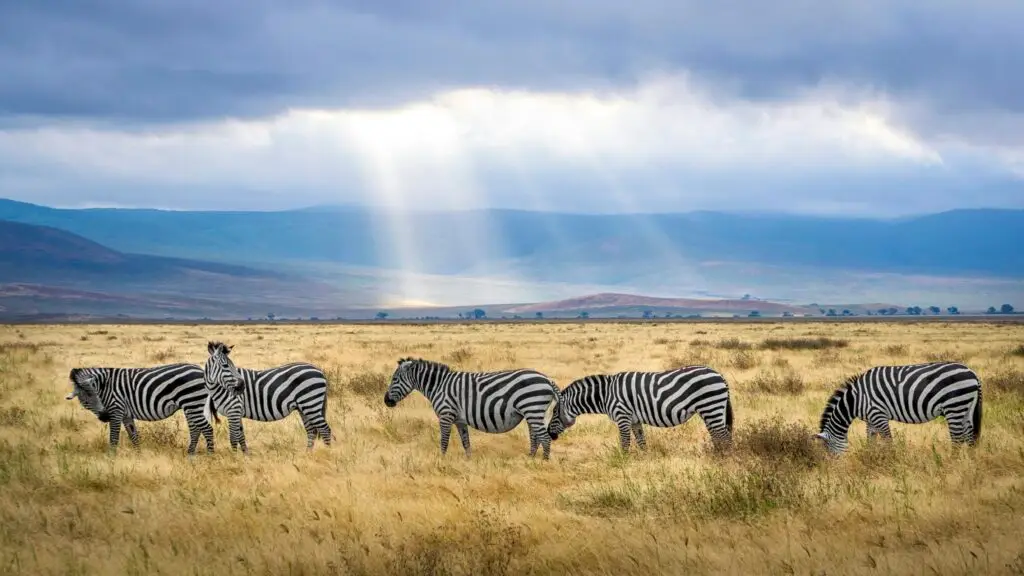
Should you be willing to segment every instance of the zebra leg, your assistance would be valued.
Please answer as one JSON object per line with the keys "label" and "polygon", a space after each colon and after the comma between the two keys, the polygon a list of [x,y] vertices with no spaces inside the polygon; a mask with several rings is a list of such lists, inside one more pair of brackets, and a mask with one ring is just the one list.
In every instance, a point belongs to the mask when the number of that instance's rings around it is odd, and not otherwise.
{"label": "zebra leg", "polygon": [[551,437],[543,420],[543,413],[539,419],[527,418],[527,424],[529,428],[530,442],[531,443],[530,454],[531,458],[535,457],[538,446],[543,447],[543,460],[548,460],[550,456]]}
{"label": "zebra leg", "polygon": [[638,422],[632,423],[632,430],[635,437],[637,446],[642,450],[646,450],[646,442],[643,428],[642,423]]}
{"label": "zebra leg", "polygon": [[632,426],[629,419],[620,417],[620,418],[615,419],[615,423],[619,430],[620,446],[621,450],[625,453],[629,451],[630,443],[630,437]]}
{"label": "zebra leg", "polygon": [[325,420],[317,427],[318,433],[321,439],[326,446],[330,446],[333,437],[332,435],[332,431],[328,423]]}
{"label": "zebra leg", "polygon": [[311,449],[316,437],[319,436],[328,447],[331,444],[332,434],[331,430],[324,417],[324,410],[318,410],[310,408],[300,408],[300,413],[303,419],[303,424],[306,429],[309,440],[309,448]]}
{"label": "zebra leg", "polygon": [[946,420],[951,442],[955,445],[969,444],[973,439],[973,424],[970,420],[969,416],[970,412],[965,408],[959,408],[955,411],[947,410],[942,413]]}
{"label": "zebra leg", "polygon": [[116,453],[119,443],[120,433],[123,417],[120,413],[115,415],[111,415],[109,422],[109,444],[108,453],[112,455]]}
{"label": "zebra leg", "polygon": [[307,437],[307,451],[312,451],[314,442],[318,434],[317,429],[311,425],[308,419],[307,419],[303,413],[302,418],[302,423],[306,433]]}
{"label": "zebra leg", "polygon": [[239,447],[244,454],[248,455],[248,450],[243,429],[241,416],[237,416],[229,419],[229,435],[231,439],[233,451]]}
{"label": "zebra leg", "polygon": [[202,410],[190,410],[184,412],[189,432],[190,438],[187,453],[190,458],[195,454],[200,435],[202,434],[206,440],[207,453],[213,453],[213,427],[207,420]]}
{"label": "zebra leg", "polygon": [[892,437],[888,416],[881,411],[876,410],[870,412],[867,416],[867,435],[869,440],[879,437],[887,441],[891,441]]}
{"label": "zebra leg", "polygon": [[214,430],[212,425],[204,419],[201,425],[202,425],[201,432],[205,440],[207,454],[211,454],[214,453]]}
{"label": "zebra leg", "polygon": [[129,436],[129,438],[134,448],[139,448],[140,440],[138,432],[134,421],[132,418],[126,417],[123,422],[123,424]]}
{"label": "zebra leg", "polygon": [[441,455],[444,456],[447,451],[450,439],[450,434],[454,419],[448,416],[439,419],[440,435],[440,445]]}
{"label": "zebra leg", "polygon": [[468,427],[465,423],[456,422],[455,425],[459,434],[464,451],[467,458],[471,458],[471,451]]}

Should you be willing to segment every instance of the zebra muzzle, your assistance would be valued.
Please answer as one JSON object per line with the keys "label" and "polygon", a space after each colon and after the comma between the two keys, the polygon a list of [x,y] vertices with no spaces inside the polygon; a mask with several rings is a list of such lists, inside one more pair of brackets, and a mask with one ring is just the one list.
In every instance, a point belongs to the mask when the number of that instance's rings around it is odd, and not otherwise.
{"label": "zebra muzzle", "polygon": [[386,394],[384,397],[384,404],[388,407],[392,407],[396,406],[396,402],[390,398],[390,396]]}

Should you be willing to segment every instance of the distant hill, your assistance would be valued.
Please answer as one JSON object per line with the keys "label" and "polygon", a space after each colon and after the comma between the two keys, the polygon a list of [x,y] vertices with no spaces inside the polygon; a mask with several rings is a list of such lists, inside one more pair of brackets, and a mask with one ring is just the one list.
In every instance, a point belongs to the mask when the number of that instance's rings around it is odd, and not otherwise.
{"label": "distant hill", "polygon": [[202,212],[120,209],[57,209],[0,199],[0,218],[62,229],[122,253],[144,254],[277,271],[287,276],[317,279],[344,293],[343,302],[371,305],[376,301],[421,300],[447,305],[481,305],[495,302],[556,300],[574,294],[614,293],[659,294],[727,300],[750,294],[776,302],[895,302],[897,306],[930,305],[982,308],[1009,302],[1024,307],[1024,268],[1024,210],[960,210],[900,219],[841,218],[774,214],[692,213],[591,215],[502,210],[384,213],[354,206],[322,207],[276,212]]}
{"label": "distant hill", "polygon": [[336,294],[333,289],[321,283],[276,272],[247,267],[176,258],[130,254],[114,250],[82,237],[59,229],[0,220],[0,306],[5,314],[50,312],[107,313],[124,312],[197,315],[232,313],[267,314],[269,305],[286,307],[289,301],[300,304],[305,300],[312,304]]}
{"label": "distant hill", "polygon": [[744,300],[661,298],[630,294],[603,293],[558,301],[529,304],[506,308],[505,312],[513,314],[527,314],[559,312],[572,312],[607,313],[623,309],[648,309],[655,313],[670,311],[682,314],[705,313],[741,313],[745,315],[753,311],[773,315],[780,315],[786,312],[800,314],[812,312],[809,307],[788,305],[774,302],[749,299]]}
{"label": "distant hill", "polygon": [[[643,215],[588,215],[499,210],[411,213],[399,217],[353,206],[273,212],[191,212],[114,209],[56,209],[0,199],[0,219],[58,227],[118,250],[181,257],[236,261],[317,261],[448,274],[514,267],[517,275],[551,280],[547,266],[599,267],[603,270],[589,272],[592,281],[615,282],[635,273],[639,263],[667,262],[670,255],[691,262],[734,262],[912,274],[976,275],[1024,279],[1024,210],[959,210],[896,220],[703,212]],[[630,263],[625,271],[611,263]]]}

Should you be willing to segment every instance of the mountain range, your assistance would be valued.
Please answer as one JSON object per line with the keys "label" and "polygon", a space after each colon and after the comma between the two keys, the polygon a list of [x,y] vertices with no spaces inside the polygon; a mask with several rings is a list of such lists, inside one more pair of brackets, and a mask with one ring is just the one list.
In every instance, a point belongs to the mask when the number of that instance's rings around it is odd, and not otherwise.
{"label": "mountain range", "polygon": [[[146,294],[171,300],[159,313],[254,315],[367,315],[402,304],[418,307],[499,305],[511,315],[516,306],[597,294],[645,294],[653,297],[698,299],[699,310],[710,300],[773,302],[798,309],[807,304],[872,302],[981,309],[1020,299],[1024,289],[1024,210],[960,210],[900,219],[874,219],[738,213],[624,214],[602,215],[493,210],[446,212],[392,212],[356,207],[320,207],[278,212],[196,212],[141,209],[59,209],[0,199],[0,283],[38,286],[138,298]],[[65,309],[70,301],[37,304],[53,298],[39,296],[34,311]],[[26,306],[0,295],[0,306],[27,311]],[[721,304],[723,313],[735,306]]]}

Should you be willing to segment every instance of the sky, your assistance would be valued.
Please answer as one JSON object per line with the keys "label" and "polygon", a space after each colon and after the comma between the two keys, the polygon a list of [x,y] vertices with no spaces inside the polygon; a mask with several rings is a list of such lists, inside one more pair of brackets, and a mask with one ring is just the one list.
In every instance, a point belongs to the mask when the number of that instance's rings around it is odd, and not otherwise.
{"label": "sky", "polygon": [[969,207],[1024,207],[1024,33],[1024,1],[862,0],[756,2],[668,0],[467,1],[159,0],[46,0],[0,3],[0,197],[66,207],[119,206],[179,209],[284,209],[323,204],[367,204],[395,208],[459,208],[502,207],[589,212],[655,212],[701,210],[761,210],[823,214],[900,215]]}

